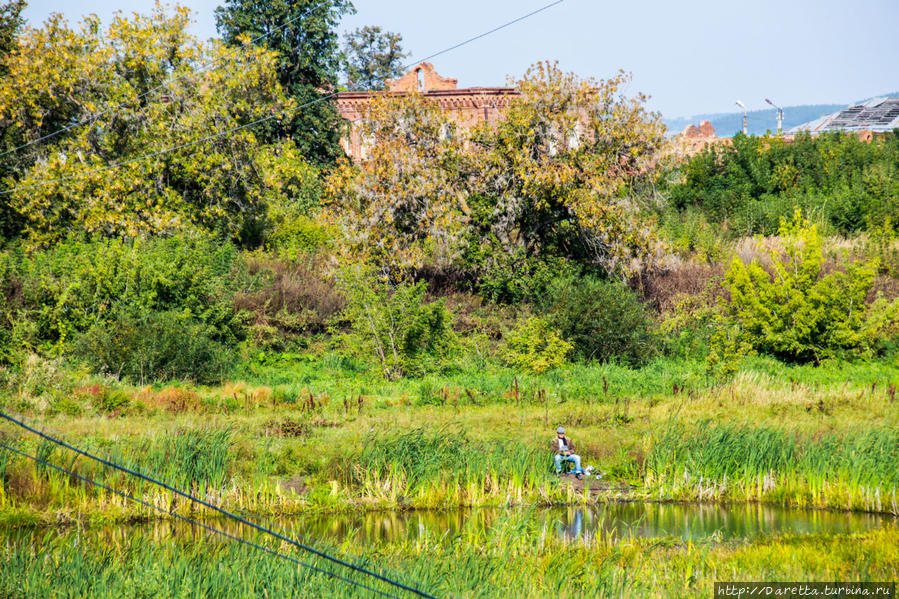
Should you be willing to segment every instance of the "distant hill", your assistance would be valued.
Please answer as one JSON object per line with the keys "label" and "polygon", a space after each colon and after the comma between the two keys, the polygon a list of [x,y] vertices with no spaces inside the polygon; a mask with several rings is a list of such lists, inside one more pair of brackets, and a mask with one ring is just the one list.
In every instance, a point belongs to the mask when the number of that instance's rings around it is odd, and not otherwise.
{"label": "distant hill", "polygon": [[[709,120],[719,136],[730,137],[742,130],[742,111],[731,113],[701,114],[688,117],[668,118],[663,119],[669,129],[669,134],[673,135],[679,133],[690,124],[698,125],[701,120]],[[847,107],[847,104],[821,104],[819,105],[801,105],[784,107],[784,119],[783,128],[786,129],[809,122],[827,114],[839,111]],[[752,135],[761,135],[769,131],[775,132],[777,127],[776,116],[776,110],[772,109],[751,111],[747,115],[748,132]],[[853,102],[851,105],[860,104],[877,97],[899,97],[899,92],[892,92]]]}

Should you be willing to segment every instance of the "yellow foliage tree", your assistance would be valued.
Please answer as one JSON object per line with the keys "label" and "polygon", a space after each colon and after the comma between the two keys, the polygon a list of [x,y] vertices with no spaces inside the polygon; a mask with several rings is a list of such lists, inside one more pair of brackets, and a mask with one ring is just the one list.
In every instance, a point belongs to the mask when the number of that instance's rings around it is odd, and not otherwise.
{"label": "yellow foliage tree", "polygon": [[456,256],[465,221],[463,208],[467,182],[464,177],[464,147],[456,137],[455,129],[435,103],[414,94],[408,97],[382,96],[369,105],[360,131],[370,151],[370,158],[357,165],[343,161],[327,180],[325,196],[325,218],[340,228],[346,258],[375,262],[393,276],[401,277],[429,261],[448,265]]}
{"label": "yellow foliage tree", "polygon": [[[295,102],[284,94],[276,77],[277,54],[249,45],[235,53],[216,42],[202,44],[188,34],[189,10],[178,6],[169,14],[158,5],[150,16],[116,17],[104,32],[95,17],[87,17],[77,32],[56,14],[41,28],[26,28],[8,62],[9,74],[0,84],[0,118],[6,147],[34,141],[67,125],[88,121],[6,157],[13,168],[5,173],[4,188],[17,190],[3,197],[22,218],[22,227],[32,245],[46,245],[72,233],[104,237],[162,233],[193,227],[252,244],[258,236],[266,202],[290,189],[266,174],[304,165],[290,140],[260,145],[251,127],[196,144],[200,140],[292,108]],[[177,150],[142,158],[159,150],[179,146]],[[161,90],[153,89],[171,79]],[[197,68],[212,63],[215,68]]]}
{"label": "yellow foliage tree", "polygon": [[473,133],[474,164],[479,166],[476,195],[487,200],[486,218],[475,226],[480,227],[480,238],[496,237],[506,252],[521,248],[529,255],[552,252],[595,264],[610,274],[625,275],[653,264],[665,251],[649,220],[640,214],[640,204],[630,192],[641,179],[649,178],[663,145],[665,130],[659,115],[645,111],[646,96],[624,97],[623,88],[631,78],[623,72],[608,80],[583,79],[560,70],[555,63],[534,64],[517,84],[520,93],[496,126],[485,124]]}
{"label": "yellow foliage tree", "polygon": [[371,155],[356,165],[345,163],[332,175],[327,186],[328,218],[340,226],[345,254],[356,259],[373,260],[389,271],[406,272],[427,265],[479,268],[478,262],[523,252],[528,256],[558,255],[594,265],[620,277],[654,264],[666,251],[632,191],[639,181],[649,179],[663,144],[664,127],[657,116],[644,110],[645,97],[626,98],[621,92],[628,79],[623,73],[607,81],[582,80],[546,62],[533,66],[517,85],[521,95],[513,101],[498,124],[482,124],[467,135],[457,130],[433,101],[418,95],[403,97],[385,95],[370,103],[361,128]]}

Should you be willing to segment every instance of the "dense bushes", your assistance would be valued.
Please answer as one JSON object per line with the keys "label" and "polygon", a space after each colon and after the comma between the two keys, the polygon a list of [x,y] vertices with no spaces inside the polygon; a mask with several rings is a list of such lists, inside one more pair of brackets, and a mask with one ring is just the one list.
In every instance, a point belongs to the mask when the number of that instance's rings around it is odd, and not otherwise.
{"label": "dense bushes", "polygon": [[94,371],[125,378],[134,383],[144,384],[149,382],[179,379],[188,379],[203,384],[220,382],[230,366],[234,354],[226,345],[212,340],[216,333],[210,327],[173,310],[140,315],[122,314],[92,327],[75,343],[75,354],[92,367]]}
{"label": "dense bushes", "polygon": [[735,136],[732,146],[714,145],[689,160],[683,167],[683,181],[671,187],[671,202],[680,211],[692,206],[700,208],[713,222],[723,223],[737,235],[776,234],[781,218],[789,218],[797,206],[816,222],[826,223],[842,234],[856,233],[886,221],[895,227],[899,221],[899,135],[894,134],[876,138],[871,143],[861,141],[853,134],[828,133],[813,137],[805,134],[799,135],[790,144],[776,138]]}
{"label": "dense bushes", "polygon": [[522,371],[538,374],[550,369],[560,367],[565,363],[567,355],[572,347],[571,343],[562,338],[551,327],[545,319],[538,317],[532,317],[522,322],[506,335],[506,342],[504,350],[504,358],[508,364]]}
{"label": "dense bushes", "polygon": [[867,298],[873,287],[876,270],[876,263],[848,264],[843,271],[825,272],[821,240],[815,227],[803,220],[798,210],[793,221],[783,223],[780,231],[784,241],[783,252],[770,252],[771,265],[767,271],[757,260],[747,265],[735,256],[726,275],[726,283],[731,297],[726,310],[728,319],[739,327],[740,336],[756,350],[787,360],[820,362],[824,359],[844,354],[855,355],[870,354],[884,335],[894,334],[899,315],[899,303],[888,304],[883,301],[867,304]]}
{"label": "dense bushes", "polygon": [[588,276],[579,279],[569,278],[559,280],[550,288],[548,298],[544,303],[550,314],[549,318],[554,327],[562,336],[573,344],[574,354],[582,359],[603,361],[616,360],[633,365],[643,364],[654,352],[654,338],[651,332],[652,323],[644,307],[636,295],[624,285],[616,281],[605,281]]}
{"label": "dense bushes", "polygon": [[348,300],[344,315],[352,328],[344,337],[344,344],[347,349],[377,363],[385,378],[393,379],[408,375],[416,375],[438,367],[450,356],[456,345],[456,340],[450,326],[452,317],[441,301],[425,302],[425,283],[410,284],[401,282],[392,284],[364,266],[343,270],[339,286]]}
{"label": "dense bushes", "polygon": [[500,251],[490,251],[484,252],[482,248],[473,248],[467,256],[468,262],[465,266],[478,273],[475,290],[487,300],[499,303],[516,304],[524,302],[531,303],[545,297],[554,280],[563,277],[576,277],[581,271],[581,267],[572,261],[556,256],[529,256],[523,251],[507,254]]}
{"label": "dense bushes", "polygon": [[95,369],[140,381],[185,377],[203,381],[217,380],[227,359],[224,348],[233,345],[244,336],[243,323],[232,302],[235,291],[248,282],[241,277],[240,256],[233,246],[202,237],[176,237],[165,239],[93,242],[68,241],[43,252],[28,255],[20,249],[10,250],[0,258],[0,284],[6,301],[0,311],[0,341],[4,342],[6,358],[20,351],[60,355],[74,350],[74,354],[87,360]]}
{"label": "dense bushes", "polygon": [[236,310],[248,311],[251,320],[249,331],[253,341],[262,348],[283,349],[289,340],[301,334],[323,334],[345,307],[345,300],[337,290],[322,261],[314,255],[303,255],[291,260],[280,259],[264,255],[253,255],[246,259],[248,273],[254,280],[253,288],[238,292],[234,301]]}
{"label": "dense bushes", "polygon": [[169,239],[93,242],[66,242],[46,251],[27,255],[19,249],[11,259],[13,274],[21,287],[16,318],[34,323],[33,336],[18,341],[46,348],[59,348],[71,338],[122,311],[142,310],[155,311],[176,310],[214,329],[216,337],[228,340],[239,334],[239,324],[235,318],[230,297],[234,283],[232,272],[240,258],[234,246],[201,237],[174,237]]}

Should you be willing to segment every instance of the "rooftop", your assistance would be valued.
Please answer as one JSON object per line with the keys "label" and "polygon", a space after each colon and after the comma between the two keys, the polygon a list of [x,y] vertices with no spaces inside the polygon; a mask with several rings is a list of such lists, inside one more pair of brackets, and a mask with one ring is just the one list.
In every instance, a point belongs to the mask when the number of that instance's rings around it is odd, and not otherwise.
{"label": "rooftop", "polygon": [[856,131],[888,132],[899,127],[899,98],[877,98],[832,114],[826,115],[805,124],[789,129],[786,133],[793,134],[801,131],[818,132],[843,130]]}

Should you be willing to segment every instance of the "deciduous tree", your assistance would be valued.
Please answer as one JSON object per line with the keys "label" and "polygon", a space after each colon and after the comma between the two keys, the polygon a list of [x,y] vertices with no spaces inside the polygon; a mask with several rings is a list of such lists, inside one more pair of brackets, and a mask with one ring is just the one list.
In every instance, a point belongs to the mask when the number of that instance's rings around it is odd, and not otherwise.
{"label": "deciduous tree", "polygon": [[353,260],[364,260],[378,265],[393,278],[401,278],[428,262],[449,265],[457,255],[465,220],[464,203],[466,184],[463,147],[455,137],[453,126],[435,103],[418,96],[399,98],[384,96],[370,103],[360,130],[370,156],[359,164],[342,163],[329,178],[326,190],[325,217],[338,226],[342,234],[344,255]]}
{"label": "deciduous tree", "polygon": [[402,47],[402,38],[400,34],[382,30],[379,26],[365,26],[348,34],[343,50],[344,71],[347,88],[351,90],[383,90],[387,79],[399,77],[402,73],[402,61],[407,56]]}
{"label": "deciduous tree", "polygon": [[608,80],[582,79],[547,62],[533,66],[517,84],[520,96],[512,102],[497,125],[484,124],[472,134],[478,172],[473,192],[481,205],[476,207],[482,218],[472,222],[472,241],[494,239],[500,243],[490,251],[514,252],[521,248],[529,255],[545,253],[560,254],[596,265],[610,275],[623,276],[654,264],[664,250],[650,219],[641,210],[640,202],[631,192],[638,180],[652,176],[651,168],[662,147],[664,129],[659,115],[645,111],[646,96],[626,97],[622,92],[630,77],[622,73]]}
{"label": "deciduous tree", "polygon": [[[34,245],[48,244],[73,233],[95,236],[133,236],[196,227],[249,244],[257,243],[266,204],[273,194],[285,192],[283,181],[273,181],[271,174],[287,170],[278,163],[301,163],[301,156],[290,141],[262,144],[251,126],[193,146],[194,141],[237,128],[296,105],[282,90],[276,74],[277,54],[251,46],[235,54],[219,43],[200,44],[188,34],[189,10],[177,7],[172,14],[159,8],[150,16],[117,17],[105,32],[94,17],[87,18],[78,32],[55,15],[40,29],[27,28],[20,38],[20,49],[8,62],[11,74],[0,83],[0,121],[7,124],[5,134],[17,142],[34,140],[59,127],[86,119],[90,122],[12,155],[14,173],[4,184],[18,190],[7,198],[24,221],[24,230]],[[220,60],[215,69],[195,70],[195,63]],[[145,159],[140,157],[158,150],[178,146],[182,148]],[[175,79],[158,92],[146,93],[174,75]],[[127,105],[108,110],[126,100]]]}
{"label": "deciduous tree", "polygon": [[17,46],[16,39],[16,35],[20,27],[24,24],[24,19],[20,16],[27,4],[25,0],[12,0],[0,4],[0,77],[5,76],[7,71],[5,64],[5,59]]}
{"label": "deciduous tree", "polygon": [[257,44],[278,53],[277,70],[279,81],[287,93],[303,108],[292,113],[280,123],[270,125],[266,130],[266,139],[270,141],[290,136],[305,158],[316,164],[330,163],[343,153],[339,145],[341,123],[333,100],[323,100],[336,86],[340,63],[340,54],[336,29],[342,16],[355,12],[350,0],[226,0],[223,6],[216,10],[217,27],[225,42],[230,45],[241,45],[246,38],[258,39]]}
{"label": "deciduous tree", "polygon": [[493,269],[489,261],[559,256],[602,268],[606,273],[622,277],[655,264],[665,251],[651,220],[633,191],[635,184],[652,177],[651,168],[663,143],[663,128],[658,116],[644,110],[645,97],[626,98],[621,91],[628,78],[622,74],[608,81],[582,80],[549,63],[533,67],[518,84],[521,95],[510,104],[497,124],[484,124],[468,135],[458,130],[434,102],[423,96],[381,97],[371,102],[360,126],[368,157],[357,165],[343,164],[331,178],[328,192],[329,216],[339,224],[344,234],[344,246],[353,257],[374,261],[393,272],[415,270],[424,265],[461,267],[479,276]]}

